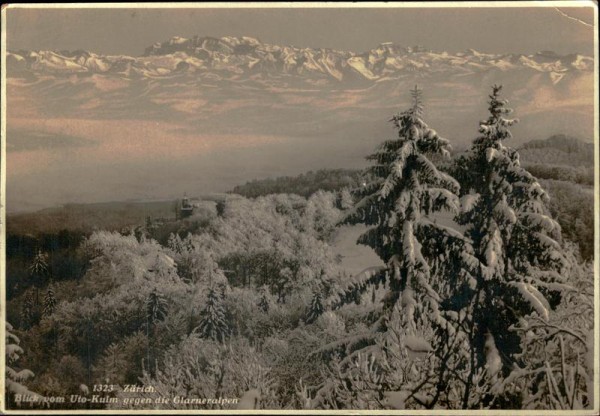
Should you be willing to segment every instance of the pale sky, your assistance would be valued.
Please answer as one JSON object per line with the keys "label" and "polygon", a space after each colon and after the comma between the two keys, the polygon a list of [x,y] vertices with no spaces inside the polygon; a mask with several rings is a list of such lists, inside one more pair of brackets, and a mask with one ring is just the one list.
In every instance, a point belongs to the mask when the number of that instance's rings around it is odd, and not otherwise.
{"label": "pale sky", "polygon": [[193,9],[41,9],[7,9],[7,45],[10,50],[70,50],[83,49],[103,54],[141,55],[146,47],[174,36],[250,36],[258,38],[264,42],[302,47],[319,47],[358,51],[363,51],[376,47],[379,43],[391,41],[406,46],[421,45],[434,50],[454,52],[470,48],[491,53],[533,53],[543,50],[552,50],[560,54],[577,53],[593,55],[593,37],[594,9],[590,7],[564,7],[557,10],[553,7],[481,8],[470,7],[452,8],[394,8],[344,9],[336,7],[331,9],[314,8],[220,9],[197,8]]}

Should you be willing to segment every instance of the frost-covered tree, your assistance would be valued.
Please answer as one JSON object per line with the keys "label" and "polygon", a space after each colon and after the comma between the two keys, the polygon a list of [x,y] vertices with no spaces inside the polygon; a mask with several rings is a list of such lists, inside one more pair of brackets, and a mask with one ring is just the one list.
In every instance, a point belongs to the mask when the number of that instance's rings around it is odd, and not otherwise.
{"label": "frost-covered tree", "polygon": [[96,367],[96,371],[102,376],[102,380],[107,380],[111,383],[120,384],[124,383],[125,370],[128,366],[127,358],[123,351],[122,342],[114,342],[105,349],[100,358]]}
{"label": "frost-covered tree", "polygon": [[32,261],[32,262],[28,269],[30,277],[33,283],[35,290],[35,300],[36,304],[40,304],[39,295],[39,289],[45,282],[49,275],[48,258],[48,254],[44,252],[40,249],[38,250]]}
{"label": "frost-covered tree", "polygon": [[34,295],[30,293],[25,296],[21,309],[20,317],[21,319],[21,328],[28,328],[33,325],[37,322],[40,316],[39,311],[39,304],[36,303]]}
{"label": "frost-covered tree", "polygon": [[178,234],[171,233],[168,239],[167,246],[170,249],[175,253],[180,254],[184,251],[185,247],[183,242],[181,238]]}
{"label": "frost-covered tree", "polygon": [[[413,107],[392,119],[398,131],[398,138],[384,142],[376,153],[367,158],[373,162],[366,175],[375,178],[363,187],[359,194],[360,199],[348,216],[349,223],[364,223],[371,227],[358,241],[373,248],[386,265],[381,268],[370,268],[351,280],[340,294],[340,304],[356,299],[356,293],[364,293],[371,285],[384,284],[386,291],[378,319],[373,324],[372,329],[385,333],[386,338],[395,335],[393,342],[380,341],[369,350],[362,348],[361,353],[373,352],[381,358],[380,369],[388,359],[386,350],[401,351],[404,357],[398,356],[399,362],[390,365],[389,374],[402,371],[400,365],[409,362],[414,364],[408,376],[396,378],[397,382],[387,383],[383,389],[404,390],[410,406],[432,408],[442,400],[451,401],[447,379],[451,376],[450,364],[458,367],[465,364],[454,358],[465,341],[464,334],[455,328],[456,306],[445,302],[456,291],[462,290],[468,277],[460,267],[452,268],[447,267],[448,260],[469,254],[468,244],[460,233],[438,223],[436,215],[443,212],[458,213],[459,205],[458,195],[459,185],[453,178],[437,169],[427,156],[432,154],[447,156],[450,148],[448,141],[442,138],[422,120],[423,110],[420,90],[416,88],[412,91]],[[356,355],[351,353],[345,360],[350,364]],[[360,337],[374,337],[372,333]]]}
{"label": "frost-covered tree", "polygon": [[[274,395],[269,365],[263,354],[243,338],[233,338],[226,344],[202,338],[195,334],[183,337],[180,341],[167,349],[155,376],[145,373],[139,380],[143,385],[154,387],[150,392],[138,393],[117,392],[121,400],[109,406],[110,409],[134,409],[140,405],[133,405],[133,400],[125,403],[124,398],[142,398],[154,401],[159,397],[167,398],[178,396],[192,399],[204,398],[208,401],[202,404],[181,402],[166,400],[152,406],[157,409],[172,410],[192,410],[201,411],[219,409],[225,411],[238,408],[244,402],[248,392],[252,392],[252,405],[256,404],[256,408],[282,408],[283,406]],[[218,397],[240,397],[239,403],[216,403]]]}
{"label": "frost-covered tree", "polygon": [[515,403],[502,403],[515,398],[501,397],[493,386],[510,373],[518,363],[517,356],[520,351],[520,336],[512,328],[526,315],[534,313],[547,320],[554,283],[562,281],[561,272],[567,263],[561,251],[560,227],[549,215],[546,205],[548,197],[535,178],[519,165],[519,153],[502,143],[512,136],[508,128],[517,121],[506,117],[513,111],[507,107],[507,101],[500,98],[501,86],[493,86],[489,103],[489,118],[480,123],[480,135],[474,141],[471,150],[457,162],[457,175],[463,182],[462,212],[457,221],[466,226],[466,235],[471,241],[478,270],[475,274],[476,286],[470,294],[469,335],[471,370],[464,382],[463,407],[484,406],[515,406]]}
{"label": "frost-covered tree", "polygon": [[[370,269],[353,279],[342,293],[341,300],[354,299],[354,292],[361,292],[373,284],[387,282],[389,289],[384,301],[384,318],[389,317],[394,307],[408,308],[406,316],[414,324],[427,316],[423,307],[429,305],[435,308],[439,300],[430,284],[430,266],[420,250],[424,241],[432,238],[435,230],[445,230],[429,217],[437,211],[447,210],[455,213],[458,208],[458,183],[448,175],[438,170],[426,156],[430,153],[438,153],[447,155],[450,147],[448,141],[442,138],[422,120],[421,92],[416,86],[412,93],[414,106],[391,119],[398,131],[398,138],[384,142],[377,152],[367,157],[373,164],[367,171],[375,178],[358,192],[361,199],[350,212],[347,218],[348,223],[364,223],[370,227],[359,239],[359,243],[371,246],[385,263],[387,267]],[[387,319],[382,319],[380,323],[385,327]],[[417,302],[422,297],[427,302]]]}
{"label": "frost-covered tree", "polygon": [[[561,286],[561,302],[556,309],[550,313],[548,319],[537,314],[532,314],[521,321],[514,329],[520,334],[522,351],[519,357],[519,365],[495,390],[506,389],[523,396],[522,409],[557,409],[562,410],[592,408],[594,403],[594,322],[594,272],[591,264],[580,265],[573,261],[566,274],[569,278],[568,285],[556,284]],[[571,261],[576,257],[570,253]]]}
{"label": "frost-covered tree", "polygon": [[318,317],[322,315],[325,309],[323,303],[323,296],[320,289],[318,288],[313,291],[313,294],[310,305],[306,314],[305,321],[308,325],[314,322],[318,319]]}
{"label": "frost-covered tree", "polygon": [[93,233],[82,243],[82,250],[90,259],[89,267],[84,278],[87,286],[94,289],[96,293],[112,290],[126,282],[159,281],[175,285],[179,284],[176,265],[170,254],[154,240],[148,239],[138,242],[133,235],[125,236],[115,232],[99,231]]}
{"label": "frost-covered tree", "polygon": [[[144,372],[147,351],[146,350],[148,342],[146,334],[142,331],[138,331],[122,339],[116,340],[106,347],[100,355],[94,365],[94,379],[104,383],[124,385],[125,384],[137,383]],[[161,334],[157,332],[159,338]],[[155,370],[156,364],[153,369]]]}
{"label": "frost-covered tree", "polygon": [[52,285],[49,285],[44,298],[43,313],[44,316],[48,316],[52,314],[56,308],[57,302],[54,291]]}
{"label": "frost-covered tree", "polygon": [[23,349],[20,346],[20,340],[13,332],[13,327],[6,321],[5,352],[5,380],[6,388],[5,395],[6,403],[11,407],[15,404],[14,395],[17,394],[24,396],[30,396],[34,398],[41,399],[38,394],[30,391],[23,383],[34,376],[33,371],[26,369],[18,369],[16,366],[18,360],[23,353]]}
{"label": "frost-covered tree", "polygon": [[159,320],[163,319],[166,315],[167,311],[167,303],[163,295],[156,290],[156,287],[150,294],[146,302],[147,318],[150,326]]}
{"label": "frost-covered tree", "polygon": [[32,261],[31,265],[29,266],[29,270],[30,274],[34,277],[45,276],[48,274],[48,254],[44,252],[39,248]]}
{"label": "frost-covered tree", "polygon": [[216,261],[212,252],[202,247],[194,247],[191,236],[189,236],[181,243],[179,253],[175,257],[177,264],[179,274],[184,281],[198,285],[209,286],[227,284],[227,279]]}
{"label": "frost-covered tree", "polygon": [[307,201],[302,218],[304,231],[307,233],[313,233],[317,238],[326,240],[331,234],[340,217],[340,212],[336,207],[336,195],[330,192],[318,191],[310,196]]}
{"label": "frost-covered tree", "polygon": [[224,303],[224,297],[223,292],[214,288],[210,288],[208,294],[205,306],[201,313],[201,322],[195,330],[202,338],[211,339],[215,341],[223,342],[230,334],[230,328],[227,319]]}
{"label": "frost-covered tree", "polygon": [[386,376],[382,371],[380,364],[374,355],[358,353],[351,361],[349,366],[338,355],[332,358],[327,369],[328,381],[325,388],[318,391],[314,398],[310,397],[308,390],[302,393],[307,397],[312,408],[321,408],[346,410],[348,409],[379,410],[385,407],[386,403],[385,391],[387,387],[385,382]]}
{"label": "frost-covered tree", "polygon": [[344,187],[343,189],[339,191],[337,198],[337,205],[339,209],[344,210],[351,209],[354,204],[354,200],[351,192],[349,188],[348,187]]}
{"label": "frost-covered tree", "polygon": [[155,325],[159,320],[163,320],[167,314],[167,302],[162,294],[158,292],[155,288],[149,295],[146,302],[146,317],[147,321],[146,326],[146,334],[148,339],[147,358],[147,363],[149,371],[153,373],[155,364],[154,360],[155,338]]}

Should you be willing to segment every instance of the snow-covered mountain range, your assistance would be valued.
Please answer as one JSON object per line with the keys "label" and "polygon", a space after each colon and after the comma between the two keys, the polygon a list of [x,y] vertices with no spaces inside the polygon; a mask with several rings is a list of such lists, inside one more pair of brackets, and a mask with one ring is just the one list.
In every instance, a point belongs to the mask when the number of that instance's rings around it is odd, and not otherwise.
{"label": "snow-covered mountain range", "polygon": [[555,84],[566,74],[573,71],[593,71],[593,58],[575,54],[563,56],[547,51],[530,55],[514,54],[486,54],[471,49],[459,53],[436,52],[420,47],[406,47],[389,42],[363,53],[325,49],[304,48],[268,44],[251,37],[227,37],[217,38],[196,36],[190,39],[178,37],[149,46],[142,57],[133,57],[118,55],[100,55],[86,51],[9,51],[7,58],[9,73],[14,74],[24,70],[40,73],[71,74],[76,73],[111,74],[129,78],[142,77],[166,77],[187,73],[191,73],[221,79],[235,79],[249,77],[293,75],[315,81],[379,81],[391,79],[410,73],[444,73],[456,75],[467,75],[472,73],[493,70],[505,71],[528,70],[534,73],[546,73]]}
{"label": "snow-covered mountain range", "polygon": [[[96,201],[133,198],[171,198],[187,191],[201,193],[225,190],[252,178],[292,175],[325,167],[352,168],[364,166],[364,156],[394,134],[389,118],[411,105],[410,90],[417,84],[422,88],[426,121],[459,150],[468,145],[478,132],[478,121],[486,117],[491,84],[502,84],[504,94],[521,122],[514,126],[511,146],[561,133],[592,140],[594,121],[594,74],[592,58],[575,54],[562,56],[547,51],[528,55],[483,53],[471,50],[451,54],[386,42],[366,52],[271,45],[249,37],[195,37],[191,39],[175,38],[150,46],[142,56],[102,55],[87,51],[9,51],[7,58],[7,142],[10,184],[19,191],[12,204],[30,207],[66,201]],[[53,192],[40,192],[40,175],[57,184]]]}

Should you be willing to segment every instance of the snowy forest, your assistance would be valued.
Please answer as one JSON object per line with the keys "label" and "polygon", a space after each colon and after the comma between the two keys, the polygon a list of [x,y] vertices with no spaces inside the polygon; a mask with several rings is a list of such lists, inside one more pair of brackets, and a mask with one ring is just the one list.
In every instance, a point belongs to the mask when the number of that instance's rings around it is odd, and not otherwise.
{"label": "snowy forest", "polygon": [[[10,409],[289,409],[512,409],[561,410],[594,408],[594,343],[593,196],[580,187],[594,184],[592,169],[574,155],[569,167],[550,169],[544,144],[531,142],[518,150],[511,146],[512,111],[499,85],[489,90],[487,119],[474,123],[470,149],[457,153],[443,136],[444,127],[427,125],[425,94],[416,86],[405,99],[406,109],[390,119],[398,135],[383,141],[368,157],[367,169],[312,172],[299,177],[241,184],[219,201],[209,201],[190,218],[165,221],[150,217],[134,224],[33,235],[12,233],[7,234],[6,400]],[[376,262],[362,264],[360,273],[349,273],[333,243],[341,231],[350,229],[361,230],[357,243],[372,250]],[[60,397],[89,394],[97,385],[108,386],[102,396],[116,400],[94,403],[19,402],[15,396]],[[197,399],[235,398],[237,403],[196,404]],[[573,155],[586,154],[587,147],[567,150]],[[156,404],[159,397],[184,399]],[[150,399],[141,405],[126,398]],[[554,149],[569,141],[554,139]],[[132,393],[127,386],[149,387]],[[519,153],[530,155],[525,164]]]}

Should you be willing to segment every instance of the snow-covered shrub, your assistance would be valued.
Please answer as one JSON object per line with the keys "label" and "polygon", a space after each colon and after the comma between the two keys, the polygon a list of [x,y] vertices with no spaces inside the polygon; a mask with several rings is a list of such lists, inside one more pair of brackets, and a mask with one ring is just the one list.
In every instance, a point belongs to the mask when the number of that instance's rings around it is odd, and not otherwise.
{"label": "snow-covered shrub", "polygon": [[16,394],[23,396],[29,396],[35,400],[35,398],[40,398],[39,394],[31,391],[26,387],[25,382],[34,377],[34,373],[28,369],[19,368],[17,361],[24,352],[20,345],[20,340],[13,332],[13,328],[11,324],[6,321],[5,346],[5,400],[9,408],[14,408],[14,406],[20,406],[20,402],[15,402],[14,398]]}

